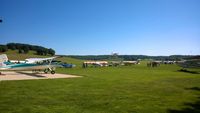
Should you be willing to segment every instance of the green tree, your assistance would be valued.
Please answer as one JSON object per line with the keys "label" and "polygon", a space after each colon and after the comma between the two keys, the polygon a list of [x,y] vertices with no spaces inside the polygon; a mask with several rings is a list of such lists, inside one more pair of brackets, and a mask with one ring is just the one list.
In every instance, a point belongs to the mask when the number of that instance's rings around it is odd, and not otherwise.
{"label": "green tree", "polygon": [[0,52],[6,52],[8,49],[6,45],[0,45]]}
{"label": "green tree", "polygon": [[24,53],[25,52],[21,49],[19,49],[18,52],[18,53],[22,54],[20,53]]}
{"label": "green tree", "polygon": [[24,52],[24,53],[28,53],[29,51],[29,47],[25,45],[22,47],[22,48]]}
{"label": "green tree", "polygon": [[55,51],[54,50],[50,48],[49,50],[48,48],[48,54],[53,55],[51,56],[55,55]]}
{"label": "green tree", "polygon": [[16,46],[15,43],[8,43],[7,45],[8,49],[15,50],[16,50]]}

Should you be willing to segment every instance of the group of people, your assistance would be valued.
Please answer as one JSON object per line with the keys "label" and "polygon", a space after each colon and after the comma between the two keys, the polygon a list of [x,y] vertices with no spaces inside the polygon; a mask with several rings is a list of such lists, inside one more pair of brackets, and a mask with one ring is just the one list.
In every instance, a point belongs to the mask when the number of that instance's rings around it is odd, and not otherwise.
{"label": "group of people", "polygon": [[160,66],[160,63],[159,62],[151,61],[153,62],[148,62],[147,65],[147,67],[156,67]]}

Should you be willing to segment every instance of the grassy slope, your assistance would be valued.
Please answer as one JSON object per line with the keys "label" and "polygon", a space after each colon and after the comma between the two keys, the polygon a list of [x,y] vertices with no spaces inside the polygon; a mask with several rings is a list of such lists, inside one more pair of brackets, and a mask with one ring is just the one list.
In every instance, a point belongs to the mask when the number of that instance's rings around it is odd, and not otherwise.
{"label": "grassy slope", "polygon": [[37,57],[41,58],[39,57],[50,57],[48,56],[43,56],[37,55],[36,56],[35,51],[29,51],[29,53],[27,54],[19,54],[18,51],[14,50],[8,50],[7,52],[1,53],[0,54],[6,54],[8,57],[8,59],[13,60],[23,60],[27,58],[32,58]]}
{"label": "grassy slope", "polygon": [[[141,65],[139,65],[128,67],[115,67],[93,68],[83,69],[79,67],[72,69],[58,69],[58,72],[63,73],[75,74],[85,76],[81,78],[69,79],[41,80],[19,81],[6,81],[0,82],[0,111],[3,113],[15,112],[16,113],[25,113],[29,112],[33,113],[38,112],[44,112],[77,113],[117,113],[115,112],[124,113],[164,113],[169,112],[170,109],[175,109],[180,110],[189,106],[184,104],[185,102],[192,103],[196,102],[200,93],[198,90],[190,90],[190,88],[200,88],[200,74],[194,74],[179,72],[176,71],[180,68],[175,65],[163,65],[157,68],[147,68],[143,62]],[[82,63],[77,61],[77,65]],[[195,109],[191,109],[191,111]]]}

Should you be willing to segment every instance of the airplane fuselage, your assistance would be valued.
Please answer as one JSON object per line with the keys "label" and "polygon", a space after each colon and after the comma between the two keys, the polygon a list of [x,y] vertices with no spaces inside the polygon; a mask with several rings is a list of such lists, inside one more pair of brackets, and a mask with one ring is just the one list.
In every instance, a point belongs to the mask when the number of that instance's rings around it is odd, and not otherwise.
{"label": "airplane fuselage", "polygon": [[35,64],[31,64],[24,63],[20,64],[14,64],[8,65],[1,67],[0,66],[0,71],[21,71],[21,70],[25,71],[28,70],[26,71],[31,70],[41,70],[50,68],[55,67],[54,65],[40,64],[42,65]]}

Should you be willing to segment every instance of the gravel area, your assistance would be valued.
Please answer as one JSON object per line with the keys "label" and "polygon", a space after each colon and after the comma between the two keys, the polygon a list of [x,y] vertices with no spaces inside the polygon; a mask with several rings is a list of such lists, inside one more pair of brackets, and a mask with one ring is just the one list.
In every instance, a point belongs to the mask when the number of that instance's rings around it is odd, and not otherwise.
{"label": "gravel area", "polygon": [[56,74],[58,73],[54,74],[50,74],[38,73],[27,72],[27,71],[25,72],[2,72],[2,74],[0,76],[0,81],[9,80],[30,80],[34,79],[32,80],[37,79],[48,79],[63,78],[71,78],[82,77],[80,76],[73,75],[63,74]]}

